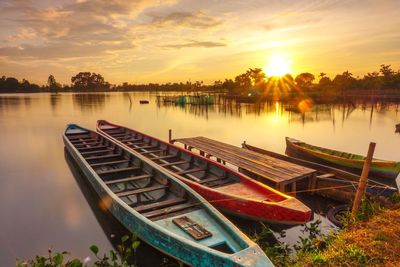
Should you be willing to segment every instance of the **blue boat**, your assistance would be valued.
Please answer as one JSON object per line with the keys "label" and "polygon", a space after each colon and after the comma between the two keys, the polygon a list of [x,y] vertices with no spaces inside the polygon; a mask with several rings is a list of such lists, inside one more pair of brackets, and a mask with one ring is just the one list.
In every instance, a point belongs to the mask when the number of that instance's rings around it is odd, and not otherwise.
{"label": "blue boat", "polygon": [[128,151],[109,140],[99,133],[72,124],[67,126],[63,138],[65,146],[101,199],[103,204],[128,230],[137,234],[140,239],[162,252],[187,264],[194,266],[274,266],[261,249],[199,195],[169,173],[158,168],[151,161],[136,153]]}

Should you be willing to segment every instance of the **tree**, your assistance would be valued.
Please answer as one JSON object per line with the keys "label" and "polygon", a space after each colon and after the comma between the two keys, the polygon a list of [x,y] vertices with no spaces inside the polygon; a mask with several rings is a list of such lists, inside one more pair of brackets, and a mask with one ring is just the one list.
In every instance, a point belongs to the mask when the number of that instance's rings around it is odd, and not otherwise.
{"label": "tree", "polygon": [[48,78],[47,84],[49,88],[50,93],[51,92],[53,92],[57,93],[61,88],[61,84],[57,83],[55,78],[54,76],[50,74]]}
{"label": "tree", "polygon": [[313,84],[311,83],[315,80],[315,76],[313,74],[306,72],[304,73],[302,73],[296,76],[295,81],[297,85],[304,89],[308,89]]}
{"label": "tree", "polygon": [[99,74],[88,72],[81,72],[71,78],[72,86],[76,89],[80,90],[95,89],[109,89],[110,85],[108,82],[105,82],[104,78]]}
{"label": "tree", "polygon": [[385,79],[388,79],[392,77],[394,73],[395,73],[391,67],[391,65],[388,65],[382,64],[380,69],[380,73],[384,76]]}
{"label": "tree", "polygon": [[235,77],[235,83],[237,88],[241,91],[246,91],[250,90],[251,86],[252,86],[252,82],[250,77],[248,73],[244,73]]}
{"label": "tree", "polygon": [[332,82],[333,86],[339,91],[354,89],[357,85],[357,80],[351,75],[353,74],[348,71],[346,71],[341,74],[337,75],[336,75]]}
{"label": "tree", "polygon": [[263,72],[261,68],[253,68],[255,69],[250,68],[246,73],[246,74],[250,79],[253,85],[256,85],[262,82],[263,82],[266,77],[266,76]]}
{"label": "tree", "polygon": [[321,79],[319,81],[319,86],[324,87],[329,86],[332,82],[330,78],[328,77],[321,77]]}

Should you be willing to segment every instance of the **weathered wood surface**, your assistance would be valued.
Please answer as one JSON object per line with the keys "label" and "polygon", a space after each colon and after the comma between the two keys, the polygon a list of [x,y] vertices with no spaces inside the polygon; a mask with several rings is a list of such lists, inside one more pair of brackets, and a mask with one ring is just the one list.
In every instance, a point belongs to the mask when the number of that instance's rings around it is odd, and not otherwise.
{"label": "weathered wood surface", "polygon": [[231,163],[231,164],[256,174],[261,177],[281,185],[289,184],[306,177],[312,176],[316,171],[310,168],[305,167],[285,161],[269,156],[231,145],[204,137],[196,137],[192,138],[184,138],[176,139],[173,141],[181,143],[188,147],[195,148],[204,152],[208,156],[213,156],[221,160]]}

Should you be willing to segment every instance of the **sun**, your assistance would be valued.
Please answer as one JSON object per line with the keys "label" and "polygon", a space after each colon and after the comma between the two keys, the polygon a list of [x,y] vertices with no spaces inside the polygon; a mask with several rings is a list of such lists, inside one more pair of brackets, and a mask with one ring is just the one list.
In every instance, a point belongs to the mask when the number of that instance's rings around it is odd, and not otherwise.
{"label": "sun", "polygon": [[291,63],[290,59],[286,56],[278,54],[279,55],[272,55],[268,61],[268,65],[264,68],[265,72],[268,76],[277,76],[281,77],[285,75],[286,74],[291,73]]}

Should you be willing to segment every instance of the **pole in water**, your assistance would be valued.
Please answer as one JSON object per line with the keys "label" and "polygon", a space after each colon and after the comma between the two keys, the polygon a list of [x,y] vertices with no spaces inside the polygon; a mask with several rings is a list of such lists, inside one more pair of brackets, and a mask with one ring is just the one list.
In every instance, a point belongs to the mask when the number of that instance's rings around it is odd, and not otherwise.
{"label": "pole in water", "polygon": [[371,142],[369,146],[368,153],[366,158],[364,164],[360,178],[358,188],[355,197],[352,209],[352,214],[354,217],[357,213],[359,209],[361,202],[362,199],[364,195],[367,182],[368,178],[368,175],[375,148],[376,144],[377,143]]}
{"label": "pole in water", "polygon": [[169,139],[168,137],[169,143],[172,143],[172,131],[173,130],[169,129]]}

